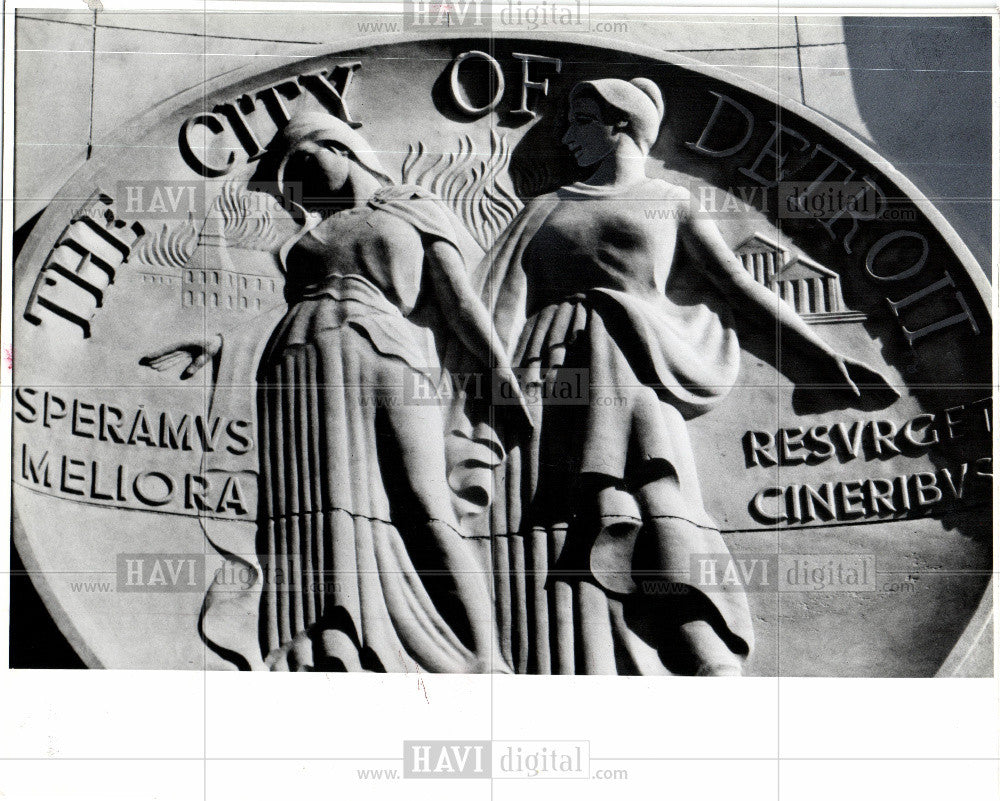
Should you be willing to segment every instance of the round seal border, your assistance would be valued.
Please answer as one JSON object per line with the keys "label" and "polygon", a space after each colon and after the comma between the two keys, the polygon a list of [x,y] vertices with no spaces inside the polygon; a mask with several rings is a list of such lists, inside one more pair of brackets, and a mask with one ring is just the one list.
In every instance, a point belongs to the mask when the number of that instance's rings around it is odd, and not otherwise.
{"label": "round seal border", "polygon": [[[978,293],[987,313],[992,317],[992,288],[980,264],[941,212],[927,198],[914,183],[857,136],[828,117],[788,96],[717,66],[702,64],[684,55],[589,34],[571,33],[492,32],[486,37],[470,36],[469,31],[453,30],[429,36],[424,32],[408,32],[341,39],[300,50],[262,70],[253,64],[230,70],[160,101],[127,122],[105,144],[95,148],[97,157],[77,170],[62,186],[53,200],[78,186],[87,187],[104,166],[99,150],[133,142],[157,126],[158,121],[177,114],[214,93],[252,83],[266,82],[270,76],[284,76],[291,67],[303,67],[317,60],[365,48],[431,41],[472,39],[538,41],[616,51],[669,65],[731,85],[754,95],[810,123],[867,162],[878,165],[876,169],[909,199],[948,245]],[[11,525],[14,543],[35,587],[61,633],[89,668],[104,668],[44,581],[34,580],[39,567],[15,508],[11,508]],[[992,575],[981,599],[967,625],[937,672],[935,677],[956,677],[976,650],[982,648],[983,635],[992,625],[997,585]],[[57,212],[49,206],[27,236],[14,267],[28,263],[43,238],[48,223]]]}

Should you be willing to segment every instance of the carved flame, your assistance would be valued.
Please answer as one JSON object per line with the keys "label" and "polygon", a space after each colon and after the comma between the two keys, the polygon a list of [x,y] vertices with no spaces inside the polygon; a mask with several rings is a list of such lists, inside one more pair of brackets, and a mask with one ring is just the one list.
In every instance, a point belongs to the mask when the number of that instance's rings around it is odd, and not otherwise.
{"label": "carved flame", "polygon": [[275,225],[271,211],[268,207],[266,194],[247,190],[242,182],[232,180],[225,182],[215,203],[222,223],[222,233],[228,245],[251,250],[272,251],[278,247],[281,237]]}
{"label": "carved flame", "polygon": [[459,142],[457,153],[440,154],[436,160],[426,152],[423,143],[410,146],[402,168],[402,183],[418,184],[436,194],[450,205],[482,248],[489,249],[503,230],[513,219],[523,204],[501,181],[510,182],[507,173],[511,158],[511,149],[508,139],[491,129],[490,153],[487,158],[478,157],[471,138],[465,135]]}
{"label": "carved flame", "polygon": [[159,231],[149,231],[134,245],[129,259],[145,265],[152,266],[172,267],[179,270],[185,266],[195,251],[198,238],[198,232],[193,222],[189,219],[178,228],[172,229],[165,223]]}

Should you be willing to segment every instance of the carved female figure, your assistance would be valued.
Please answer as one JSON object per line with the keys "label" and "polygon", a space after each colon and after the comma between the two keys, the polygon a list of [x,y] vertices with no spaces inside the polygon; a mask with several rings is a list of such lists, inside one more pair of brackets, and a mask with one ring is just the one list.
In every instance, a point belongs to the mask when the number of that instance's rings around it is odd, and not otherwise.
{"label": "carved female figure", "polygon": [[[437,315],[477,359],[511,373],[487,312],[471,288],[465,261],[471,240],[441,203],[419,188],[393,186],[368,143],[340,119],[313,112],[294,117],[282,131],[278,187],[300,185],[306,224],[281,250],[287,304],[260,357],[256,378],[261,499],[257,548],[265,579],[260,602],[260,647],[270,669],[467,672],[508,671],[499,653],[486,577],[457,523],[446,475],[444,425],[439,404],[413,401],[414,386],[436,380],[437,348],[430,328],[419,322],[431,306],[447,311]],[[192,358],[181,377],[191,376],[220,346],[170,350],[147,359],[157,370],[175,364],[179,354]]]}
{"label": "carved female figure", "polygon": [[[647,156],[659,133],[664,110],[661,92],[650,79],[584,81],[572,88],[565,144],[591,177],[532,200],[511,225],[493,257],[480,264],[478,279],[502,340],[524,372],[525,395],[534,398],[534,431],[508,457],[505,476],[506,509],[494,516],[498,617],[504,651],[518,671],[548,673],[640,673],[739,674],[754,637],[743,589],[705,595],[687,579],[693,555],[727,553],[726,545],[703,503],[686,421],[715,407],[735,383],[739,366],[738,340],[722,315],[703,303],[669,297],[666,288],[680,240],[690,246],[693,263],[738,311],[780,329],[782,342],[808,356],[831,383],[859,395],[862,381],[885,386],[878,373],[833,351],[776,295],[751,279],[712,221],[691,214],[688,190],[646,175]],[[590,396],[568,401],[558,388],[577,386],[579,377],[590,384]],[[682,587],[686,591],[664,596],[656,587]]]}

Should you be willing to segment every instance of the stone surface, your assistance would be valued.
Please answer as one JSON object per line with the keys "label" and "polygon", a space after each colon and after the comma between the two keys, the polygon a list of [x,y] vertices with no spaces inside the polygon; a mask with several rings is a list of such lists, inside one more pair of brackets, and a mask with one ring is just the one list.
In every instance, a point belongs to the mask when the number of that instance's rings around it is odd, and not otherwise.
{"label": "stone surface", "polygon": [[[968,132],[988,131],[989,90],[958,62],[977,61],[971,69],[982,70],[989,61],[988,18],[844,18],[819,15],[731,17],[684,15],[628,16],[626,21],[594,15],[594,22],[605,21],[609,28],[591,34],[610,41],[644,44],[708,64],[716,64],[800,101],[806,82],[813,86],[805,102],[866,139],[939,205],[951,224],[958,228],[981,264],[989,263],[989,175],[990,141],[986,133],[969,142]],[[113,29],[123,52],[108,54],[121,68],[104,133],[175,91],[245,63],[227,57],[279,58],[296,48],[401,30],[400,15],[241,13],[123,13],[31,11],[17,14],[17,31],[45,39],[57,25],[74,29],[81,41],[67,49],[91,52],[94,27]],[[33,188],[15,208],[17,226],[38,212],[85,156],[86,149],[61,147],[26,153],[18,162],[18,186]],[[151,67],[148,51],[205,52],[203,64],[184,59],[158,66],[165,71],[166,89],[157,82],[130,79]],[[41,59],[31,74],[44,84],[47,75],[64,80],[57,58]],[[63,98],[64,108],[79,108],[79,114],[90,116],[90,91]],[[886,81],[920,80],[934,99],[935,113],[929,113],[923,89],[888,87]],[[39,128],[20,126],[26,137],[46,139],[44,119]],[[853,65],[869,67],[873,58],[883,60],[876,71],[847,73]],[[944,157],[958,143],[964,143],[961,158]],[[86,79],[88,70],[81,70],[73,78]],[[101,143],[101,116],[95,145]],[[943,155],[929,162],[927,152]],[[956,120],[965,126],[956,136]]]}
{"label": "stone surface", "polygon": [[76,24],[81,15],[75,15],[72,22],[59,19],[34,21],[30,24],[18,23],[15,34],[20,76],[30,76],[41,85],[57,82],[66,88],[67,102],[58,104],[26,102],[27,95],[23,90],[16,93],[15,221],[18,226],[43,208],[56,195],[68,176],[86,159],[90,133],[92,62],[92,35],[84,23]]}
{"label": "stone surface", "polygon": [[[88,665],[110,667],[453,670],[859,676],[929,676],[951,662],[959,672],[991,673],[978,633],[963,634],[980,609],[991,567],[990,320],[982,271],[934,208],[863,145],[794,101],[778,64],[775,94],[656,50],[554,36],[401,38],[394,42],[289,59],[272,54],[196,52],[208,39],[132,30],[100,25],[94,85],[108,88],[127,66],[143,62],[178,89],[198,64],[241,67],[117,130],[107,89],[95,118],[104,138],[36,225],[17,262],[14,468],[18,550],[55,620]],[[820,219],[781,206],[789,183],[816,197],[865,176],[906,220],[827,209]],[[438,378],[439,361],[452,376],[470,376],[502,394],[422,402],[406,389]],[[579,376],[622,404],[602,404],[604,395],[536,400],[538,361],[557,379]],[[284,103],[242,107],[249,130],[233,133],[237,99],[284,81]],[[95,573],[112,577],[117,591],[93,596],[73,590],[76,580]],[[507,88],[489,106],[493,57]],[[143,104],[135,85],[119,94],[125,107]],[[836,53],[837,42],[809,41],[808,52]],[[583,80],[597,80],[595,97],[570,93]],[[775,148],[788,176],[775,188]],[[310,74],[324,69],[340,98]],[[519,54],[533,54],[527,85]],[[961,639],[978,655],[952,654]],[[698,45],[698,28],[677,40]],[[535,429],[520,414],[519,390]]]}

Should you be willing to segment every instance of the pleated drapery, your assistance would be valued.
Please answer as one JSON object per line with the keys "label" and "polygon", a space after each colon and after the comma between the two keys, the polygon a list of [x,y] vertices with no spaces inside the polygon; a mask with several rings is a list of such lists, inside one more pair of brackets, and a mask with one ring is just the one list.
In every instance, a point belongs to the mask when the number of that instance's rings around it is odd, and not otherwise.
{"label": "pleated drapery", "polygon": [[[258,382],[259,403],[262,503],[258,550],[265,575],[261,606],[261,640],[266,663],[274,669],[467,672],[473,656],[440,615],[411,559],[399,528],[393,522],[383,474],[385,435],[377,431],[377,417],[399,407],[401,361],[379,353],[365,332],[346,321],[335,327],[310,330],[307,338],[288,338],[286,325],[269,348]],[[317,300],[317,307],[337,300]]]}

